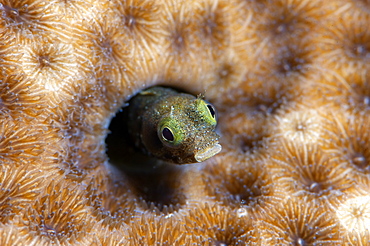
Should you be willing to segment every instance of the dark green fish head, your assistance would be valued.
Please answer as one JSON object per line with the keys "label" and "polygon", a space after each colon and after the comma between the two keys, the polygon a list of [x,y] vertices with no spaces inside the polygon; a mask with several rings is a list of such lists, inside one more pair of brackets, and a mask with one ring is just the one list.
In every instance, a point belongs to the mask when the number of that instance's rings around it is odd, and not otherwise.
{"label": "dark green fish head", "polygon": [[213,156],[221,151],[221,146],[218,142],[219,137],[215,131],[217,123],[217,118],[216,111],[212,104],[200,98],[184,93],[179,93],[171,89],[159,87],[155,87],[142,92],[132,100],[129,113],[129,130],[134,139],[136,146],[146,153],[162,160],[174,163],[181,164],[201,162]]}

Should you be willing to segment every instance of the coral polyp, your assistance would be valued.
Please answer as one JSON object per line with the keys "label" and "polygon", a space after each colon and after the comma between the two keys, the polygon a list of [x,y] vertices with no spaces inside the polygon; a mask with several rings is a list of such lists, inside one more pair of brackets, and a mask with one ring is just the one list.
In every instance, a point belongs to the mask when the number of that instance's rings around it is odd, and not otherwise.
{"label": "coral polyp", "polygon": [[279,206],[276,206],[273,210],[265,211],[264,216],[260,222],[260,226],[264,240],[263,245],[291,244],[296,245],[316,244],[323,245],[340,245],[340,231],[336,220],[328,216],[327,212],[316,204],[308,202],[302,203],[292,199],[283,203]]}

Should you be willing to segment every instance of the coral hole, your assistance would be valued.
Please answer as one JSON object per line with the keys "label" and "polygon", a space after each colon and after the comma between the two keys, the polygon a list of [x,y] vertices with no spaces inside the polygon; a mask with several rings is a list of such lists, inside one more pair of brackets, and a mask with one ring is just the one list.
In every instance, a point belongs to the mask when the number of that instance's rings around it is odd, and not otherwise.
{"label": "coral hole", "polygon": [[239,145],[242,152],[246,153],[250,153],[254,152],[259,149],[263,147],[263,142],[264,136],[259,134],[248,135],[244,135],[239,136]]}
{"label": "coral hole", "polygon": [[136,18],[132,15],[129,14],[125,16],[124,21],[125,26],[126,26],[131,30],[133,30],[136,24]]}
{"label": "coral hole", "polygon": [[304,60],[303,54],[300,54],[291,50],[287,50],[286,52],[281,55],[281,59],[279,59],[278,66],[278,71],[282,74],[288,74],[292,72],[296,72],[302,70],[303,67],[306,63],[305,58]]}
{"label": "coral hole", "polygon": [[54,228],[51,226],[45,224],[42,228],[42,230],[44,233],[45,234],[49,236],[50,237],[55,237],[59,234],[58,233],[55,228]]}
{"label": "coral hole", "polygon": [[362,57],[366,57],[368,52],[367,49],[367,47],[365,45],[361,44],[357,44],[356,46],[355,44],[354,51],[354,52],[357,56]]}
{"label": "coral hole", "polygon": [[316,193],[320,193],[320,191],[324,190],[323,185],[319,182],[312,181],[311,183],[306,186],[306,189],[311,192]]}
{"label": "coral hole", "polygon": [[364,154],[360,153],[353,153],[350,159],[353,164],[354,165],[361,171],[366,173],[370,173],[370,166],[368,160],[368,159]]}
{"label": "coral hole", "polygon": [[295,31],[294,30],[294,22],[296,22],[297,21],[290,18],[292,17],[288,16],[280,16],[279,19],[272,21],[271,29],[274,35],[283,35],[289,32]]}
{"label": "coral hole", "polygon": [[13,20],[13,21],[18,22],[18,23],[23,21],[20,13],[19,10],[10,6],[5,5],[1,5],[1,9],[5,12],[6,16]]}
{"label": "coral hole", "polygon": [[172,35],[171,40],[172,38],[172,44],[174,48],[174,50],[179,51],[183,49],[185,45],[185,44],[184,38],[181,31],[176,30]]}
{"label": "coral hole", "polygon": [[298,237],[294,239],[293,245],[296,246],[304,246],[308,245],[305,241],[304,239]]}
{"label": "coral hole", "polygon": [[370,39],[370,35],[368,30],[363,30],[363,32],[359,34],[353,35],[348,38],[350,39],[346,41],[347,43],[347,48],[346,46],[347,52],[349,57],[362,60],[368,61],[369,58],[370,60],[370,45],[369,41]]}
{"label": "coral hole", "polygon": [[135,147],[133,141],[129,136],[127,129],[127,112],[124,108],[112,119],[109,128],[110,132],[105,140],[106,144],[106,153],[111,164],[115,166],[124,174],[121,175],[127,177],[130,188],[134,191],[134,195],[137,197],[138,205],[141,209],[153,211],[157,213],[168,213],[176,211],[186,202],[186,197],[181,188],[181,175],[183,167],[170,164],[159,161],[155,158],[146,156],[138,151]]}
{"label": "coral hole", "polygon": [[369,107],[370,105],[370,76],[367,77],[369,77],[362,81],[357,82],[356,80],[352,85],[351,84],[353,90],[350,91],[351,93],[348,101],[351,105],[352,103],[354,107]]}
{"label": "coral hole", "polygon": [[105,141],[106,145],[106,153],[111,163],[117,165],[123,161],[125,156],[123,155],[128,146],[127,139],[128,139],[128,135],[126,127],[125,121],[127,117],[125,111],[119,111],[111,121],[109,128],[109,133]]}
{"label": "coral hole", "polygon": [[231,74],[232,75],[234,67],[233,68],[233,64],[229,63],[226,63],[222,65],[219,70],[217,74],[220,80],[223,81],[227,80],[228,76],[229,78]]}
{"label": "coral hole", "polygon": [[39,63],[41,68],[48,66],[50,66],[51,61],[49,56],[45,55],[43,55],[39,57],[38,60]]}
{"label": "coral hole", "polygon": [[238,187],[229,186],[228,189],[230,193],[230,199],[237,203],[241,205],[252,205],[257,201],[258,197],[262,195],[262,194],[261,190],[257,187],[248,187],[245,185],[241,185]]}
{"label": "coral hole", "polygon": [[212,244],[212,245],[219,246],[225,246],[229,245],[227,242],[214,240],[210,240]]}
{"label": "coral hole", "polygon": [[294,180],[294,185],[301,183],[302,189],[318,197],[330,194],[334,190],[340,190],[344,188],[339,181],[332,177],[331,172],[333,168],[328,168],[333,164],[326,162],[326,168],[320,168],[318,164],[307,164],[311,168],[305,169],[304,167],[298,171],[297,175],[294,177],[295,181]]}

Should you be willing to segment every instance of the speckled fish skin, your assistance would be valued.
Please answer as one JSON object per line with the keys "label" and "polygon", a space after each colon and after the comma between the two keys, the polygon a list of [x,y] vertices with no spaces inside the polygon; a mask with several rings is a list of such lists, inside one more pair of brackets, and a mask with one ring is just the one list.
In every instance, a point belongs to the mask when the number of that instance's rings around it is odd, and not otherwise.
{"label": "speckled fish skin", "polygon": [[[221,146],[218,142],[219,136],[215,133],[216,121],[216,117],[214,112],[212,112],[213,106],[204,100],[189,94],[184,93],[180,93],[172,89],[161,87],[154,87],[141,92],[130,101],[128,111],[129,123],[128,121],[129,132],[136,147],[148,155],[153,156],[164,161],[179,164],[184,164],[200,162],[205,160],[213,156],[221,151]],[[163,130],[167,125],[163,126],[164,122],[170,122],[177,130],[175,136],[174,144],[167,140],[163,135]]]}

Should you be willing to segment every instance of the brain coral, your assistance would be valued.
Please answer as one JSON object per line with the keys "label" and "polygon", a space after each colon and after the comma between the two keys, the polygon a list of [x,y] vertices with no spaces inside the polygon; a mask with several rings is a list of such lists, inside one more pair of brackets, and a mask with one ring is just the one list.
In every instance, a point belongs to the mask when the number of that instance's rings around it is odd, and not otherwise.
{"label": "brain coral", "polygon": [[[0,245],[296,245],[370,245],[370,2],[366,0],[189,0],[0,0],[0,163]],[[131,97],[141,90],[154,85],[167,85],[195,94],[205,93],[207,99],[218,107],[222,152],[203,163],[178,166],[170,164],[144,166],[138,158],[132,167],[121,167],[105,149],[126,153],[124,147],[105,143],[113,117]],[[111,128],[111,137],[119,136],[119,125]]]}

